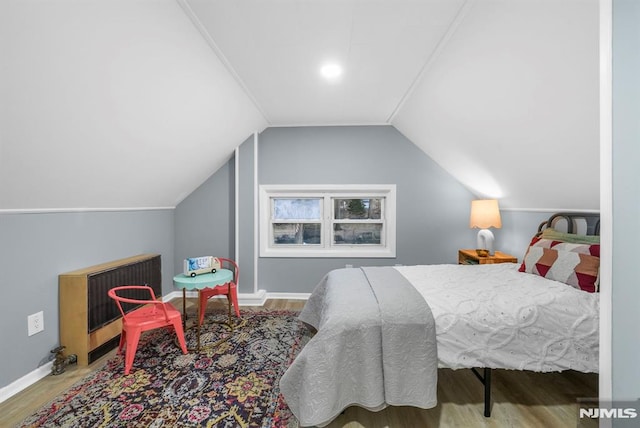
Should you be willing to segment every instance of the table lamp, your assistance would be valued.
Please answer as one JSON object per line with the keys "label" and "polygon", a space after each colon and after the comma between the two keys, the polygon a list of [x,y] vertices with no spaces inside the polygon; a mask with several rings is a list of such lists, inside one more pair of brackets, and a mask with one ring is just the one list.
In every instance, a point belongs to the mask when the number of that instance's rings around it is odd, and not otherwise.
{"label": "table lamp", "polygon": [[501,228],[501,220],[499,208],[497,200],[494,199],[490,200],[473,200],[471,204],[470,224],[470,228],[480,228],[477,237],[477,249],[486,249],[489,255],[494,255],[494,236],[489,227]]}

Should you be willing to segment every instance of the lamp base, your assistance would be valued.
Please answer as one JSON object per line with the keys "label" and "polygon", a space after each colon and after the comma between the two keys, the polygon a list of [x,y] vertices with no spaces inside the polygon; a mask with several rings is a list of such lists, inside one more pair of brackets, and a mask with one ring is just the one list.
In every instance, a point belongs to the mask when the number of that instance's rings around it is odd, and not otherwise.
{"label": "lamp base", "polygon": [[480,229],[477,235],[477,249],[486,249],[489,255],[494,255],[494,236],[492,232],[488,229]]}

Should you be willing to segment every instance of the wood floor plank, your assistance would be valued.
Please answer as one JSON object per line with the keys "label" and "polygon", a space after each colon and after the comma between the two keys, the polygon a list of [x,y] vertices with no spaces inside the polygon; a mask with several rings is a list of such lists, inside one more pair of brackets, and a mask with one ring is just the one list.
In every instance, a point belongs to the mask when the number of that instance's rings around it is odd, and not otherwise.
{"label": "wood floor plank", "polygon": [[[356,428],[475,427],[498,428],[543,426],[553,428],[575,427],[577,423],[577,399],[598,397],[598,374],[587,374],[571,371],[559,373],[538,373],[507,370],[494,370],[492,377],[492,415],[489,419],[483,416],[483,387],[470,370],[458,370],[440,369],[439,374],[438,397],[439,403],[435,408],[427,410],[409,407],[389,407],[376,413],[354,406],[349,408],[328,426],[332,428]],[[102,367],[106,361],[115,354],[114,350],[87,367],[69,366],[63,375],[46,377],[0,404],[0,427],[13,427],[88,374]],[[242,310],[258,311],[262,309],[281,310],[301,310],[305,301],[295,300],[272,300],[259,307],[242,307]],[[211,299],[208,308],[226,308],[225,300]],[[182,299],[175,299],[171,302],[178,308],[182,307]],[[581,423],[581,427],[597,427],[597,421],[592,425]],[[194,308],[193,299],[188,299],[188,308]]]}

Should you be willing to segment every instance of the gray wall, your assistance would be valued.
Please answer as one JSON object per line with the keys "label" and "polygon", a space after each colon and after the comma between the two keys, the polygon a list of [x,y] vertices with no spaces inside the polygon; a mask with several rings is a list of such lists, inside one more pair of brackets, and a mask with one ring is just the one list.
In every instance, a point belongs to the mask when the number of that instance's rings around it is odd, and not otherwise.
{"label": "gray wall", "polygon": [[[341,258],[259,258],[257,273],[254,264],[254,140],[251,136],[240,146],[239,165],[239,255],[241,274],[239,289],[241,293],[252,293],[254,274],[258,277],[259,288],[272,292],[309,293],[327,271],[350,264],[355,266],[370,265],[456,263],[458,248],[474,248],[477,231],[468,228],[470,201],[476,197],[391,126],[376,126],[356,127],[333,127],[269,128],[258,136],[258,184],[397,184],[397,257],[377,259]],[[233,158],[226,167],[219,171],[176,208],[176,234],[175,269],[179,273],[183,257],[212,254],[233,256],[234,212]],[[521,259],[540,222],[544,221],[552,212],[527,212],[502,210],[503,229],[495,230],[496,248]],[[219,230],[227,231],[230,242],[226,242]],[[216,224],[216,233],[207,225]],[[226,207],[220,202],[229,199]]]}
{"label": "gray wall", "polygon": [[392,126],[344,127],[268,128],[259,137],[259,153],[258,172],[260,184],[395,184],[397,201],[396,258],[351,259],[347,258],[260,258],[259,263],[259,286],[271,292],[310,292],[328,270],[344,267],[347,263],[355,266],[372,265],[415,264],[456,262],[458,248],[475,245],[475,233],[468,228],[470,201],[473,195]]}
{"label": "gray wall", "polygon": [[184,258],[208,255],[234,258],[235,246],[234,230],[235,226],[234,214],[235,196],[235,176],[234,158],[232,158],[178,205],[175,210],[175,256],[173,268],[176,274],[182,272]]}
{"label": "gray wall", "polygon": [[[173,210],[152,210],[147,211],[93,212],[0,214],[0,287],[2,294],[0,301],[0,342],[2,346],[2,363],[0,367],[0,389],[36,369],[51,358],[50,350],[59,345],[58,322],[58,275],[65,272],[143,253],[156,253],[162,256],[163,293],[172,290],[173,262]],[[32,336],[27,336],[27,316],[43,310],[45,330]]]}
{"label": "gray wall", "polygon": [[637,259],[640,230],[640,179],[638,171],[640,160],[640,3],[634,0],[614,0],[613,5],[613,192],[613,226],[612,305],[613,309],[612,326],[612,388],[613,398],[619,400],[635,400],[640,398],[640,366],[637,359],[640,354],[640,266]]}
{"label": "gray wall", "polygon": [[503,210],[501,213],[502,223],[502,228],[494,232],[496,239],[497,249],[501,251],[517,257],[521,262],[533,236],[542,222],[547,220],[556,211],[507,211]]}
{"label": "gray wall", "polygon": [[[348,263],[355,266],[372,265],[457,263],[457,249],[475,247],[477,230],[468,229],[470,201],[476,197],[435,163],[422,151],[391,126],[357,127],[268,128],[259,136],[259,184],[397,184],[397,257],[393,259],[261,258],[259,262],[259,286],[271,292],[310,292],[328,270],[343,267]],[[552,212],[503,211],[502,216],[503,228],[494,230],[497,249],[522,259],[529,243],[537,228]]]}

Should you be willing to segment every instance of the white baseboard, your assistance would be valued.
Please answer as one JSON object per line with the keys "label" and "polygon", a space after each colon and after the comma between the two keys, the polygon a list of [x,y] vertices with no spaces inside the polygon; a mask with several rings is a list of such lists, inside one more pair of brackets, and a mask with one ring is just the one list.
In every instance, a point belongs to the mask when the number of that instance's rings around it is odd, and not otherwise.
{"label": "white baseboard", "polygon": [[35,370],[18,379],[10,384],[0,389],[0,403],[1,403],[50,374],[53,362],[51,361],[39,367]]}
{"label": "white baseboard", "polygon": [[[10,384],[0,390],[0,404],[4,401],[50,374],[53,362],[49,362]],[[311,293],[290,293],[268,292],[259,289],[257,293],[238,293],[238,302],[240,306],[263,306],[267,299],[280,299],[307,300]],[[175,298],[182,298],[182,291],[174,291],[162,297],[164,302],[169,301]],[[197,291],[186,291],[186,298],[197,298]],[[223,296],[215,296],[215,298],[226,298]]]}
{"label": "white baseboard", "polygon": [[[307,300],[311,293],[299,293],[277,292],[268,292],[264,290],[258,290],[258,293],[238,293],[238,302],[239,306],[263,306],[267,299],[280,299]],[[162,297],[164,302],[178,298],[182,298],[182,291],[174,291]],[[197,291],[186,291],[186,298],[197,298]],[[221,296],[216,296],[213,298],[221,298],[225,299],[227,297]]]}
{"label": "white baseboard", "polygon": [[280,299],[301,300],[305,300],[305,302],[309,298],[311,293],[299,293],[279,292],[268,292],[266,297],[269,299]]}
{"label": "white baseboard", "polygon": [[258,290],[258,293],[238,293],[238,302],[239,306],[262,306],[267,299],[267,294],[265,290]]}

